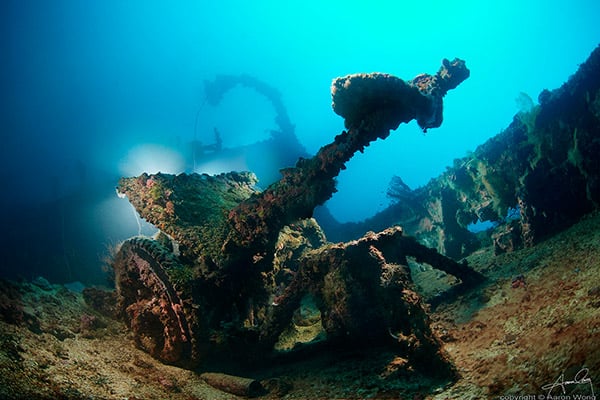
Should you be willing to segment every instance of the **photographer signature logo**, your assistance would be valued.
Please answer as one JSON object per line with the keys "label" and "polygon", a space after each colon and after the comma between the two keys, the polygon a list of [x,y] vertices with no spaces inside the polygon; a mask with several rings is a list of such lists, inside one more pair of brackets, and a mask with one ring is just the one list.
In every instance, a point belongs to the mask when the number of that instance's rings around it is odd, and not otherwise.
{"label": "photographer signature logo", "polygon": [[591,379],[589,376],[589,369],[584,367],[576,373],[572,380],[565,380],[564,372],[552,383],[545,384],[540,388],[546,392],[546,399],[559,398],[558,396],[565,395],[567,394],[567,389],[575,389],[575,386],[582,386],[589,387],[590,396],[582,396],[581,399],[596,399],[594,392],[593,384]]}

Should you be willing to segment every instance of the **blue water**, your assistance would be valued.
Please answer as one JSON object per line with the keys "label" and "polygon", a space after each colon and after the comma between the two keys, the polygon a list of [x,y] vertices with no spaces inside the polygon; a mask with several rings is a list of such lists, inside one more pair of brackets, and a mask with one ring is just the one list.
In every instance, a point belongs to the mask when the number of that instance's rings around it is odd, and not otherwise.
{"label": "blue water", "polygon": [[[408,80],[421,72],[435,73],[442,58],[465,58],[472,76],[446,97],[443,126],[424,135],[415,123],[402,126],[385,141],[379,141],[351,160],[339,177],[338,192],[326,205],[340,222],[362,220],[390,204],[385,192],[392,175],[399,175],[412,189],[424,184],[458,158],[507,126],[518,109],[515,101],[523,91],[535,100],[542,89],[559,87],[600,41],[599,1],[416,1],[412,2],[258,1],[12,1],[0,5],[1,165],[3,227],[10,237],[55,241],[48,248],[60,249],[52,264],[37,257],[17,261],[3,255],[2,271],[48,274],[47,269],[62,263],[73,279],[98,270],[98,245],[117,241],[139,231],[133,213],[112,191],[119,176],[161,171],[176,173],[190,170],[188,142],[196,139],[209,143],[217,126],[227,149],[266,139],[274,127],[272,105],[253,90],[237,88],[228,93],[217,108],[204,104],[204,80],[213,80],[217,74],[248,74],[278,89],[301,144],[312,155],[344,128],[342,119],[331,111],[329,89],[332,78],[355,72],[388,72]],[[209,173],[245,168],[245,160],[237,158],[211,165]],[[26,232],[15,226],[22,212]],[[75,196],[81,209],[74,211],[69,196]],[[56,216],[42,210],[50,201]],[[41,222],[36,209],[47,219]]]}

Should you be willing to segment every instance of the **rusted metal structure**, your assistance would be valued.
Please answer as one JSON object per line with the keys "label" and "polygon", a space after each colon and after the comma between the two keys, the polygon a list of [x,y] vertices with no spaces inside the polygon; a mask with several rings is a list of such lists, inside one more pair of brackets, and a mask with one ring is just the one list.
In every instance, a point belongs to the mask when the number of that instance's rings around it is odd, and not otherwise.
{"label": "rusted metal structure", "polygon": [[413,257],[452,274],[468,283],[479,277],[466,266],[449,259],[405,236],[400,227],[392,227],[379,233],[368,232],[362,239],[346,243],[327,243],[321,229],[311,217],[314,208],[329,199],[335,191],[335,178],[355,152],[362,151],[376,138],[384,139],[402,123],[415,119],[423,129],[438,127],[442,121],[442,97],[470,75],[463,60],[445,60],[436,75],[421,75],[407,82],[387,74],[359,74],[336,79],[332,86],[333,110],[345,119],[346,129],[312,158],[299,160],[295,167],[283,170],[281,179],[260,193],[254,186],[256,178],[250,173],[235,172],[214,176],[191,174],[171,175],[159,174],[120,179],[119,188],[143,217],[162,231],[158,238],[132,238],[123,244],[114,263],[120,314],[128,323],[139,345],[154,356],[168,363],[186,366],[260,359],[271,353],[289,327],[300,319],[309,320],[320,327],[321,333],[313,340],[339,344],[387,344],[418,368],[434,370],[441,375],[453,374],[453,368],[440,350],[440,344],[430,329],[428,317],[420,298],[413,290],[406,258]]}

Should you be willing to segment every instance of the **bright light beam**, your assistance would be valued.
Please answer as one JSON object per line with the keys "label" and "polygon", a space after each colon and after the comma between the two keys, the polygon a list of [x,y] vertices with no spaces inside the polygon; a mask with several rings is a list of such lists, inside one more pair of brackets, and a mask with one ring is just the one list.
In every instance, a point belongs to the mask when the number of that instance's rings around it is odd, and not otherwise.
{"label": "bright light beam", "polygon": [[185,169],[185,160],[181,154],[167,147],[154,144],[145,144],[137,146],[130,150],[125,158],[120,162],[119,169],[122,175],[127,176],[137,176],[145,172],[151,174],[160,172],[164,173],[175,174],[182,173]]}

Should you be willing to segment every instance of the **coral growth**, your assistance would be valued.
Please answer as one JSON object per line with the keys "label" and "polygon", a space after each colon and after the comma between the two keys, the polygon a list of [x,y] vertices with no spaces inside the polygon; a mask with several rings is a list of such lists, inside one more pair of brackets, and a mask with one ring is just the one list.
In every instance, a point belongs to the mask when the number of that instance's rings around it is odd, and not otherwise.
{"label": "coral growth", "polygon": [[346,128],[357,127],[362,123],[379,125],[377,129],[388,130],[394,130],[403,122],[408,122],[415,118],[420,126],[424,131],[430,128],[440,127],[443,118],[442,114],[443,108],[442,99],[448,91],[455,88],[463,81],[468,78],[470,73],[463,60],[455,59],[451,62],[444,58],[441,69],[433,76],[426,74],[421,74],[410,81],[406,82],[392,75],[379,73],[365,74],[355,74],[335,79],[332,84],[333,111],[345,118]]}

